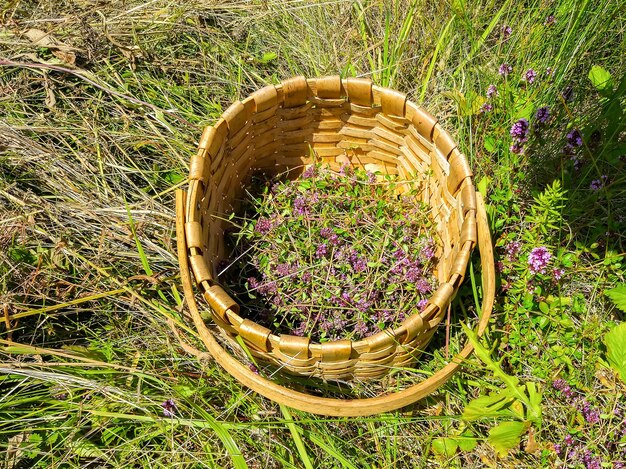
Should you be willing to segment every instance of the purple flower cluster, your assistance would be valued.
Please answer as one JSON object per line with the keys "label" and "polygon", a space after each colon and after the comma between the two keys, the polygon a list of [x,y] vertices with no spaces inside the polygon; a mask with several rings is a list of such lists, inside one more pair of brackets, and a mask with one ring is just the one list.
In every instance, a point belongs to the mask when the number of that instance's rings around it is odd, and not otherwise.
{"label": "purple flower cluster", "polygon": [[527,83],[532,84],[534,83],[537,75],[536,71],[531,68],[524,73],[523,79],[527,82]]}
{"label": "purple flower cluster", "polygon": [[512,28],[508,25],[502,25],[501,30],[500,28],[501,35],[505,40],[509,38],[511,36],[512,32]]}
{"label": "purple flower cluster", "polygon": [[553,15],[549,15],[546,19],[544,23],[544,25],[549,26],[555,25],[557,21],[555,16]]}
{"label": "purple flower cluster", "polygon": [[569,156],[572,161],[573,161],[575,170],[579,170],[583,164],[583,160],[576,153],[578,148],[583,145],[583,141],[582,136],[580,132],[577,128],[574,128],[568,132],[566,136],[567,141],[562,151],[565,156]]}
{"label": "purple flower cluster", "polygon": [[596,179],[592,181],[590,185],[590,189],[594,191],[598,191],[603,188],[604,188],[608,180],[608,176],[606,175],[602,175],[600,179]]}
{"label": "purple flower cluster", "polygon": [[504,63],[500,65],[498,72],[501,76],[507,76],[511,73],[513,69],[512,66],[506,63]]}
{"label": "purple flower cluster", "polygon": [[271,296],[276,294],[278,290],[278,287],[275,281],[268,281],[260,282],[254,277],[250,277],[248,280],[249,290],[255,290],[261,294]]}
{"label": "purple flower cluster", "polygon": [[482,113],[487,113],[492,111],[493,109],[493,108],[492,104],[488,103],[484,103],[481,108],[480,111]]}
{"label": "purple flower cluster", "polygon": [[174,418],[177,410],[177,407],[175,403],[172,399],[168,399],[162,403],[161,406],[163,410],[163,414],[165,417]]}
{"label": "purple flower cluster", "polygon": [[302,178],[307,179],[312,178],[316,176],[316,169],[314,165],[310,165],[312,166],[308,166],[304,172],[302,174]]}
{"label": "purple flower cluster", "polygon": [[338,246],[341,242],[340,238],[339,237],[334,231],[332,228],[325,227],[320,230],[320,234],[324,239],[328,240],[328,243],[333,246]]}
{"label": "purple flower cluster", "polygon": [[328,252],[328,248],[326,243],[322,243],[317,246],[315,254],[316,259],[317,258],[321,258],[325,257]]}
{"label": "purple flower cluster", "polygon": [[532,249],[528,257],[528,263],[530,272],[534,274],[540,273],[543,274],[552,256],[546,247],[538,247]]}
{"label": "purple flower cluster", "polygon": [[565,270],[561,268],[554,268],[552,272],[553,276],[553,278],[557,281],[559,281],[561,279],[565,272]]}
{"label": "purple flower cluster", "polygon": [[309,209],[308,205],[306,201],[303,196],[299,196],[294,199],[293,206],[293,214],[296,216],[303,216],[308,214],[309,213]]}
{"label": "purple flower cluster", "polygon": [[510,134],[514,141],[521,143],[525,143],[528,139],[529,123],[527,119],[523,118],[513,124],[510,130]]}
{"label": "purple flower cluster", "polygon": [[255,228],[255,231],[263,235],[269,233],[273,227],[273,223],[268,219],[263,217],[260,217],[257,221]]}
{"label": "purple flower cluster", "polygon": [[498,92],[496,87],[494,84],[490,84],[487,89],[486,94],[487,98],[490,99],[494,96],[498,96]]}
{"label": "purple flower cluster", "polygon": [[575,128],[568,133],[566,137],[569,144],[573,147],[577,147],[582,146],[583,142],[582,137],[579,130]]}
{"label": "purple flower cluster", "polygon": [[523,145],[527,142],[528,138],[529,130],[529,123],[527,119],[523,118],[513,124],[510,130],[510,134],[513,140],[513,144],[511,145],[510,150],[514,153],[518,154],[523,152]]}
{"label": "purple flower cluster", "polygon": [[517,241],[513,241],[509,243],[508,243],[505,249],[507,254],[508,260],[512,261],[516,260],[519,253],[521,249],[521,243]]}
{"label": "purple flower cluster", "polygon": [[[602,467],[602,463],[601,458],[594,454],[585,444],[584,437],[588,430],[576,439],[570,434],[566,435],[561,444],[554,444],[554,451],[571,464],[577,465],[581,465],[589,469],[598,469]],[[601,420],[601,413],[599,409],[592,406],[582,395],[579,391],[571,386],[564,379],[558,379],[553,382],[553,388],[564,398],[567,405],[577,410],[582,415],[590,430],[595,425],[599,424]],[[608,442],[607,446],[611,446],[615,442]]]}
{"label": "purple flower cluster", "polygon": [[535,116],[535,118],[540,124],[544,124],[549,120],[550,116],[550,112],[548,106],[544,106],[537,109]]}

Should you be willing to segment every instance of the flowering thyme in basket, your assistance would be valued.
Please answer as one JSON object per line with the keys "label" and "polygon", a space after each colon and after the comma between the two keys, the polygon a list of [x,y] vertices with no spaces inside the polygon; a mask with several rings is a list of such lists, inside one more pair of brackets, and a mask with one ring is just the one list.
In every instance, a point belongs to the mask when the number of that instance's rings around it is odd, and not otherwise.
{"label": "flowering thyme in basket", "polygon": [[238,260],[226,270],[224,282],[238,298],[247,316],[277,332],[305,336],[317,341],[337,340],[343,338],[357,340],[391,327],[397,327],[405,318],[424,307],[429,296],[437,287],[434,271],[438,243],[428,207],[418,199],[420,188],[417,181],[401,183],[407,190],[399,196],[400,181],[391,176],[384,177],[346,166],[338,173],[319,166],[309,166],[298,179],[274,183],[248,205],[241,229],[231,235],[237,246],[232,256]]}

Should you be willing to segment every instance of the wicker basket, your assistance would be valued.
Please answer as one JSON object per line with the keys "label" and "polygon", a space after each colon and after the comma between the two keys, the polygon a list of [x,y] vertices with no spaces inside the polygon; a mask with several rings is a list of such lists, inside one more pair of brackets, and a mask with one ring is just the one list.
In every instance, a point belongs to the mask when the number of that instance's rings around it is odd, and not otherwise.
{"label": "wicker basket", "polygon": [[[458,150],[454,141],[433,116],[396,91],[374,85],[370,80],[333,76],[313,79],[297,77],[261,89],[229,107],[215,125],[205,128],[197,154],[191,159],[188,194],[179,193],[177,200],[179,255],[183,282],[194,323],[210,353],[237,378],[248,386],[273,399],[304,410],[331,415],[362,415],[393,409],[417,400],[445,382],[471,350],[469,345],[443,369],[430,378],[402,392],[376,398],[347,401],[314,397],[281,387],[253,373],[223,350],[207,328],[197,311],[189,276],[190,267],[197,285],[210,306],[216,326],[229,339],[240,337],[254,356],[297,374],[334,380],[379,378],[393,368],[409,366],[429,342],[463,280],[472,248],[480,242],[483,273],[483,307],[477,332],[482,333],[492,309],[494,286],[493,253],[481,199],[476,194],[467,160]],[[225,255],[224,235],[226,215],[235,210],[253,173],[259,171],[274,174],[301,169],[313,162],[312,149],[315,160],[336,169],[345,163],[411,181],[416,173],[429,176],[420,198],[432,208],[432,217],[441,242],[436,270],[440,285],[421,312],[417,309],[396,329],[383,331],[359,341],[342,340],[315,344],[305,337],[273,334],[271,330],[239,315],[239,305],[215,282],[217,264]]]}

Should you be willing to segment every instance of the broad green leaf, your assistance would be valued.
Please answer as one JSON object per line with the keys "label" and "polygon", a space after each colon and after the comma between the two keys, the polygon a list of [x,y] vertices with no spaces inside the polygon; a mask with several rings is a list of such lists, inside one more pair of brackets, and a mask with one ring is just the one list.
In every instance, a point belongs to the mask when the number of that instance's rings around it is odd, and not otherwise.
{"label": "broad green leaf", "polygon": [[487,196],[487,189],[491,179],[486,176],[484,176],[479,182],[477,185],[478,190],[485,199]]}
{"label": "broad green leaf", "polygon": [[274,52],[267,52],[265,53],[264,53],[260,60],[263,63],[268,63],[274,60],[278,57],[276,53]]}
{"label": "broad green leaf", "polygon": [[541,406],[542,392],[539,386],[532,382],[528,382],[526,385],[527,391],[529,397],[530,407],[538,417],[540,420],[542,411]]}
{"label": "broad green leaf", "polygon": [[449,457],[453,456],[456,452],[459,446],[455,439],[451,438],[441,437],[443,438],[436,438],[432,443],[432,449],[434,453],[441,456],[445,456]]}
{"label": "broad green leaf", "polygon": [[496,138],[490,135],[484,138],[484,146],[487,151],[491,153],[493,153],[496,149]]}
{"label": "broad green leaf", "polygon": [[605,335],[604,340],[607,350],[607,360],[613,369],[619,374],[622,381],[626,384],[626,322],[623,322],[612,329]]}
{"label": "broad green leaf", "polygon": [[490,429],[487,441],[494,447],[499,456],[503,457],[507,455],[509,451],[520,444],[521,438],[528,426],[528,423],[516,421],[514,422],[503,422],[496,426]]}
{"label": "broad green leaf", "polygon": [[465,408],[462,415],[462,419],[469,421],[487,418],[491,418],[506,415],[510,415],[507,410],[507,409],[515,399],[511,390],[509,389],[505,389],[497,393],[493,393],[487,396],[482,396],[469,402]]}
{"label": "broad green leaf", "polygon": [[472,451],[477,445],[477,440],[473,434],[470,430],[466,430],[459,436],[455,438],[460,450],[463,451]]}
{"label": "broad green leaf", "polygon": [[589,73],[589,78],[595,88],[601,91],[607,90],[612,91],[613,85],[611,74],[607,70],[600,66],[594,65],[591,69]]}
{"label": "broad green leaf", "polygon": [[611,299],[618,309],[626,313],[626,283],[621,283],[621,284],[612,289],[605,291],[606,295]]}
{"label": "broad green leaf", "polygon": [[86,440],[79,440],[73,447],[74,452],[80,457],[87,458],[105,458],[105,453],[93,443]]}

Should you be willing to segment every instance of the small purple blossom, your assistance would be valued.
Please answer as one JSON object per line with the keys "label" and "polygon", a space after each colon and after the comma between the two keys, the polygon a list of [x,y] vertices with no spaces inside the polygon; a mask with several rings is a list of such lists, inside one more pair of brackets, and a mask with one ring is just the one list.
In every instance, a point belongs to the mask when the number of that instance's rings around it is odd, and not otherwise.
{"label": "small purple blossom", "polygon": [[422,248],[420,254],[421,257],[426,260],[430,260],[434,258],[435,256],[435,249],[434,240],[430,239],[427,245]]}
{"label": "small purple blossom", "polygon": [[553,15],[549,15],[546,19],[544,23],[545,26],[550,26],[554,25],[557,21],[555,16]]}
{"label": "small purple blossom", "polygon": [[546,247],[539,247],[532,249],[528,257],[528,263],[530,272],[534,274],[541,273],[545,273],[545,269],[549,262],[552,256]]}
{"label": "small purple blossom", "polygon": [[322,243],[318,245],[315,253],[315,257],[320,258],[325,257],[328,251],[326,243]]}
{"label": "small purple blossom", "polygon": [[522,118],[515,122],[512,126],[510,130],[510,134],[514,141],[518,143],[524,143],[528,140],[528,136],[529,124],[528,119]]}
{"label": "small purple blossom", "polygon": [[487,89],[486,94],[487,98],[491,98],[498,95],[498,92],[496,87],[494,84],[490,84]]}
{"label": "small purple blossom", "polygon": [[352,263],[351,262],[353,270],[358,273],[358,272],[362,272],[366,270],[367,268],[367,260],[361,257],[357,257]]}
{"label": "small purple blossom", "polygon": [[413,267],[407,270],[405,277],[408,282],[414,283],[421,279],[421,275],[422,273],[421,269]]}
{"label": "small purple blossom", "polygon": [[312,165],[308,167],[307,168],[302,174],[302,177],[305,178],[312,178],[315,176],[316,172],[315,166]]}
{"label": "small purple blossom", "polygon": [[420,293],[424,294],[429,292],[433,289],[432,288],[429,282],[423,278],[422,278],[415,282],[416,288]]}
{"label": "small purple blossom", "polygon": [[366,174],[367,178],[369,184],[375,184],[377,180],[376,177],[376,175],[372,172],[368,171]]}
{"label": "small purple blossom", "polygon": [[484,103],[481,108],[480,111],[482,113],[487,113],[492,111],[493,110],[493,106],[489,103]]}
{"label": "small purple blossom", "polygon": [[593,180],[590,185],[590,189],[594,191],[597,191],[605,187],[606,183],[608,180],[608,176],[606,175],[602,175],[600,179]]}
{"label": "small purple blossom", "polygon": [[565,272],[565,270],[561,268],[556,268],[552,270],[553,278],[557,281],[559,281],[562,277]]}
{"label": "small purple blossom", "polygon": [[522,144],[518,143],[513,143],[509,148],[510,151],[515,154],[522,154],[524,153],[524,149]]}
{"label": "small purple blossom", "polygon": [[327,239],[331,237],[334,233],[334,231],[333,229],[328,227],[325,227],[320,230],[320,234],[323,238]]}
{"label": "small purple blossom", "polygon": [[582,146],[583,142],[582,137],[578,129],[574,128],[566,136],[568,143],[574,147]]}
{"label": "small purple blossom", "polygon": [[356,336],[361,338],[366,336],[364,335],[366,335],[368,331],[368,327],[366,323],[364,322],[365,321],[359,320],[356,324],[354,328],[354,332]]}
{"label": "small purple blossom", "polygon": [[532,68],[530,68],[524,73],[523,78],[527,83],[531,84],[535,81],[537,74]]}
{"label": "small purple blossom", "polygon": [[548,106],[544,106],[537,109],[535,116],[536,120],[541,124],[545,124],[548,120],[550,116],[550,112]]}
{"label": "small purple blossom", "polygon": [[257,221],[256,225],[255,226],[255,231],[262,235],[266,234],[270,232],[272,228],[272,223],[269,219],[262,217],[260,217]]}
{"label": "small purple blossom", "polygon": [[566,435],[563,441],[565,445],[570,446],[574,444],[574,441],[572,435],[568,434],[569,435]]}
{"label": "small purple blossom", "polygon": [[175,412],[176,414],[177,407],[175,403],[172,399],[167,399],[166,401],[161,404],[161,406],[163,409],[163,416],[171,418],[175,417]]}
{"label": "small purple blossom", "polygon": [[292,269],[290,265],[286,263],[281,263],[276,266],[276,272],[281,276],[287,276],[291,274],[292,273]]}
{"label": "small purple blossom", "polygon": [[504,63],[500,65],[498,72],[501,76],[507,76],[511,73],[513,69],[512,66],[506,63]]}
{"label": "small purple blossom", "polygon": [[507,253],[507,256],[510,261],[514,260],[517,256],[521,249],[521,243],[517,241],[512,241],[506,245],[505,249]]}
{"label": "small purple blossom", "polygon": [[306,321],[301,321],[298,327],[292,330],[291,332],[293,335],[300,336],[300,337],[304,336],[307,328],[307,324]]}
{"label": "small purple blossom", "polygon": [[548,76],[552,76],[554,73],[554,69],[551,67],[547,67],[545,71],[545,74]]}
{"label": "small purple blossom", "polygon": [[299,216],[304,215],[308,213],[308,207],[304,198],[305,197],[299,196],[294,199],[293,207],[294,205],[293,211],[294,215]]}
{"label": "small purple blossom", "polygon": [[585,400],[582,405],[582,409],[581,410],[584,417],[587,422],[591,424],[597,424],[600,420],[600,412],[598,409],[594,408]]}
{"label": "small purple blossom", "polygon": [[426,299],[420,299],[422,300],[418,301],[417,305],[420,311],[424,311],[428,304],[428,300]]}
{"label": "small purple blossom", "polygon": [[508,39],[511,36],[512,32],[512,28],[508,25],[503,25],[500,30],[501,34],[504,39]]}

